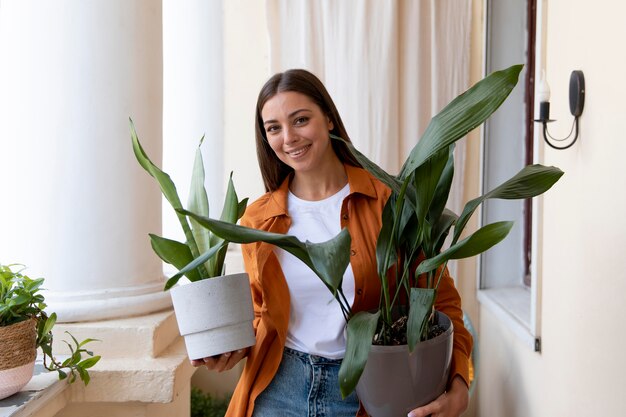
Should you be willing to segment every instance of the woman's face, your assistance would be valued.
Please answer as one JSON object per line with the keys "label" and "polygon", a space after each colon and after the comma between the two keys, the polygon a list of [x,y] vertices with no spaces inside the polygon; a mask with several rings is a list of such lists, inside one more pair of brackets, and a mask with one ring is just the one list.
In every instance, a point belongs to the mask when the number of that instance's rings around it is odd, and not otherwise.
{"label": "woman's face", "polygon": [[330,141],[329,131],[333,129],[333,124],[316,103],[307,96],[296,92],[280,92],[266,102],[261,111],[261,116],[263,121],[267,139],[270,146],[281,161],[291,167],[297,173],[313,172],[336,157]]}

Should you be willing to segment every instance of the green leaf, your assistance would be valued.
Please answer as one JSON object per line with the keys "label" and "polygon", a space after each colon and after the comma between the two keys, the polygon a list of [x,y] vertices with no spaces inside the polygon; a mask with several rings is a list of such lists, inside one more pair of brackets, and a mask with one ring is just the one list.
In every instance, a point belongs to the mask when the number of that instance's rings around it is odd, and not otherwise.
{"label": "green leaf", "polygon": [[418,224],[423,224],[427,218],[436,190],[449,159],[449,150],[446,147],[435,154],[414,170],[413,178],[417,201],[415,205]]}
{"label": "green leaf", "polygon": [[429,208],[428,217],[433,224],[437,223],[445,210],[445,206],[448,200],[450,191],[452,185],[454,173],[454,151],[455,145],[453,144],[448,147],[448,159],[440,175],[439,180],[434,193],[431,204]]}
{"label": "green leaf", "polygon": [[[153,234],[149,234],[151,241],[151,245],[155,253],[164,261],[180,270],[193,261],[193,256],[188,246],[180,242],[161,237]],[[196,269],[186,272],[185,275],[192,281],[197,281],[201,279],[201,277]]]}
{"label": "green leaf", "polygon": [[424,331],[427,327],[429,317],[432,311],[432,308],[434,304],[436,293],[434,289],[420,288],[411,288],[410,297],[410,305],[409,316],[407,326],[407,338],[410,352],[413,351],[417,343],[421,341]]}
{"label": "green leaf", "polygon": [[[129,119],[133,149],[135,155],[139,163],[158,183],[163,194],[174,210],[182,209],[182,204],[178,195],[175,185],[168,174],[159,169],[149,158],[140,144],[132,119]],[[177,211],[176,214],[185,236],[188,245],[193,256],[198,256],[200,253],[191,229],[186,217]],[[199,273],[202,276],[206,275],[204,268],[200,268]]]}
{"label": "green leaf", "polygon": [[91,342],[98,341],[102,341],[99,339],[88,338],[79,343],[79,347],[82,347],[87,344]]}
{"label": "green leaf", "polygon": [[93,356],[95,357],[90,357],[86,359],[85,359],[78,363],[79,367],[83,368],[84,369],[88,369],[94,366],[98,363],[101,358],[100,356]]}
{"label": "green leaf", "polygon": [[487,250],[504,239],[506,237],[513,225],[513,221],[503,221],[487,225],[478,230],[463,240],[453,245],[449,248],[436,256],[422,261],[418,266],[416,273],[418,275],[435,269],[444,263],[451,259],[462,259],[474,256]]}
{"label": "green leaf", "polygon": [[71,338],[74,342],[75,345],[78,350],[80,347],[78,340],[70,333],[68,331],[64,332],[67,333]]}
{"label": "green leaf", "polygon": [[517,83],[523,65],[515,65],[504,70],[495,72],[491,74],[457,97],[433,118],[421,138],[411,152],[400,172],[399,178],[403,179],[412,174],[414,170],[435,154],[463,137],[486,120],[502,103],[506,99]]}
{"label": "green leaf", "polygon": [[402,182],[397,179],[385,171],[355,148],[351,142],[348,142],[341,138],[332,134],[330,136],[332,139],[342,141],[347,147],[352,154],[363,167],[365,169],[372,174],[391,189],[397,193],[400,193]]}
{"label": "green leaf", "polygon": [[453,243],[457,241],[474,211],[481,204],[487,199],[493,198],[504,199],[522,199],[531,198],[542,194],[551,188],[560,178],[564,172],[555,167],[548,167],[537,164],[526,166],[513,177],[491,191],[479,197],[468,202],[465,206],[455,228]]}
{"label": "green leaf", "polygon": [[[139,163],[151,176],[157,180],[163,194],[166,198],[173,208],[182,208],[182,204],[178,195],[175,185],[168,174],[159,169],[148,157],[140,143],[132,120],[130,120],[131,137],[134,153]],[[186,224],[186,220],[183,216],[183,219]]]}
{"label": "green leaf", "polygon": [[85,385],[88,385],[90,381],[90,377],[88,372],[86,370],[79,366],[77,366],[76,369],[78,372],[82,381],[83,381]]}
{"label": "green leaf", "polygon": [[220,219],[222,221],[230,223],[236,223],[240,216],[239,217],[240,210],[238,201],[238,197],[235,190],[232,178],[233,173],[231,171],[230,175],[226,193],[225,200]]}
{"label": "green leaf", "polygon": [[[341,280],[346,267],[349,262],[349,254],[350,238],[347,230],[343,231],[331,240],[320,244],[303,243],[293,236],[263,231],[205,217],[183,210],[179,212],[192,217],[203,226],[208,228],[211,232],[230,242],[246,244],[262,241],[276,246],[290,253],[307,265],[328,287],[336,297],[337,281]],[[348,310],[351,306],[345,306]]]}
{"label": "green leaf", "polygon": [[[225,222],[235,224],[238,219],[239,210],[238,197],[236,193],[232,179],[232,173],[231,171],[228,183],[227,190],[221,215],[220,220]],[[219,275],[223,271],[226,252],[226,247],[216,255],[213,259],[208,262],[210,270],[212,271],[214,275]],[[210,242],[211,246],[218,244],[221,239],[212,233]],[[204,214],[195,212],[207,218],[209,216]]]}
{"label": "green leaf", "polygon": [[351,237],[347,228],[343,228],[340,233],[328,241],[320,243],[312,243],[307,241],[305,245],[312,263],[321,279],[335,297],[337,294],[337,290],[341,288],[344,274],[346,269],[350,262],[350,253]]}
{"label": "green leaf", "polygon": [[380,311],[373,313],[362,311],[352,317],[349,321],[347,327],[346,352],[339,371],[339,381],[342,398],[345,398],[353,392],[364,369],[370,352],[372,341],[380,315]]}
{"label": "green leaf", "polygon": [[46,335],[50,333],[55,324],[57,319],[57,315],[53,312],[47,319],[44,324],[42,334]]}
{"label": "green leaf", "polygon": [[168,290],[178,282],[181,277],[196,269],[205,263],[209,259],[216,255],[226,244],[223,240],[220,245],[214,246],[206,252],[198,257],[182,268],[175,275],[168,279],[165,285],[164,290]]}
{"label": "green leaf", "polygon": [[239,220],[244,214],[247,207],[248,198],[244,198],[243,200],[239,202],[238,207],[238,211],[237,220]]}
{"label": "green leaf", "polygon": [[67,378],[67,373],[66,373],[63,371],[59,369],[57,371],[59,375],[59,380],[63,380],[63,379]]}
{"label": "green leaf", "polygon": [[395,248],[393,234],[395,197],[392,195],[387,201],[383,209],[382,216],[382,226],[377,239],[376,248],[376,257],[379,276],[385,276],[387,272],[397,261],[397,257]]}
{"label": "green leaf", "polygon": [[431,239],[435,246],[432,253],[426,253],[427,257],[431,257],[434,256],[440,252],[452,226],[456,223],[458,217],[455,213],[448,209],[444,209],[439,218],[437,222],[433,227],[431,231]]}
{"label": "green leaf", "polygon": [[29,294],[19,294],[18,296],[9,300],[10,304],[19,306],[21,305],[28,304],[31,299],[31,295]]}
{"label": "green leaf", "polygon": [[263,231],[204,217],[185,210],[179,210],[180,213],[187,215],[193,218],[213,233],[230,242],[238,243],[242,244],[253,243],[261,241],[275,245],[283,249],[292,254],[309,266],[313,271],[314,268],[307,253],[305,245],[296,238],[292,236]]}
{"label": "green leaf", "polygon": [[[205,186],[205,174],[203,160],[200,146],[197,147],[192,172],[188,203],[189,210],[204,216],[209,216],[209,204]],[[206,252],[210,247],[210,236],[208,231],[204,228],[195,223],[192,218],[191,222],[192,232],[200,253]],[[200,142],[203,143],[204,135]]]}

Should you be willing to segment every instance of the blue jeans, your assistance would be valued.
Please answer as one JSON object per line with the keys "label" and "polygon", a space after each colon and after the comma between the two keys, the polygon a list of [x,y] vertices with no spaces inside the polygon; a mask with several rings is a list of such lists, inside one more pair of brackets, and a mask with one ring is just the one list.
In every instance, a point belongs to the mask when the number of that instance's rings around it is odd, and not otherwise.
{"label": "blue jeans", "polygon": [[338,373],[341,361],[303,353],[286,347],[277,373],[267,388],[256,398],[252,417],[354,417],[359,409],[359,402],[355,393],[350,394],[346,399],[342,401],[338,380]]}

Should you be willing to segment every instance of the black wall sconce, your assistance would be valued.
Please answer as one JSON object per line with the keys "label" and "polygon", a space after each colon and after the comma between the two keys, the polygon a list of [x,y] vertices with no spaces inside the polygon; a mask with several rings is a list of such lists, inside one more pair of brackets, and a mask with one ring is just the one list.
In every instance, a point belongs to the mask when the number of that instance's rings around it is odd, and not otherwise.
{"label": "black wall sconce", "polygon": [[[548,133],[547,124],[556,120],[549,119],[550,107],[550,89],[545,79],[545,75],[542,71],[542,78],[539,85],[538,92],[538,96],[540,103],[539,119],[533,121],[542,123],[543,129],[543,137],[546,143],[551,147],[555,149],[562,150],[569,148],[576,142],[579,132],[578,120],[583,111],[585,95],[585,82],[583,72],[579,70],[576,70],[571,72],[569,88],[569,97],[570,111],[574,118],[571,130],[567,137],[559,139],[553,137]],[[574,136],[569,143],[563,146],[557,145],[551,142],[564,142],[570,140],[573,133]]]}

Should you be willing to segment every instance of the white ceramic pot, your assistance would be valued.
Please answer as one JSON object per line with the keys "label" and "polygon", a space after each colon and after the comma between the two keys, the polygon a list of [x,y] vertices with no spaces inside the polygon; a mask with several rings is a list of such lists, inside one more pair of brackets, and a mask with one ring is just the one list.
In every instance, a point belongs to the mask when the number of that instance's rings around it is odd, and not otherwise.
{"label": "white ceramic pot", "polygon": [[212,278],[194,282],[172,288],[170,291],[180,333],[184,338],[189,359],[199,359],[248,347],[255,344],[255,337],[252,324],[254,317],[250,287],[247,273],[241,273]]}

